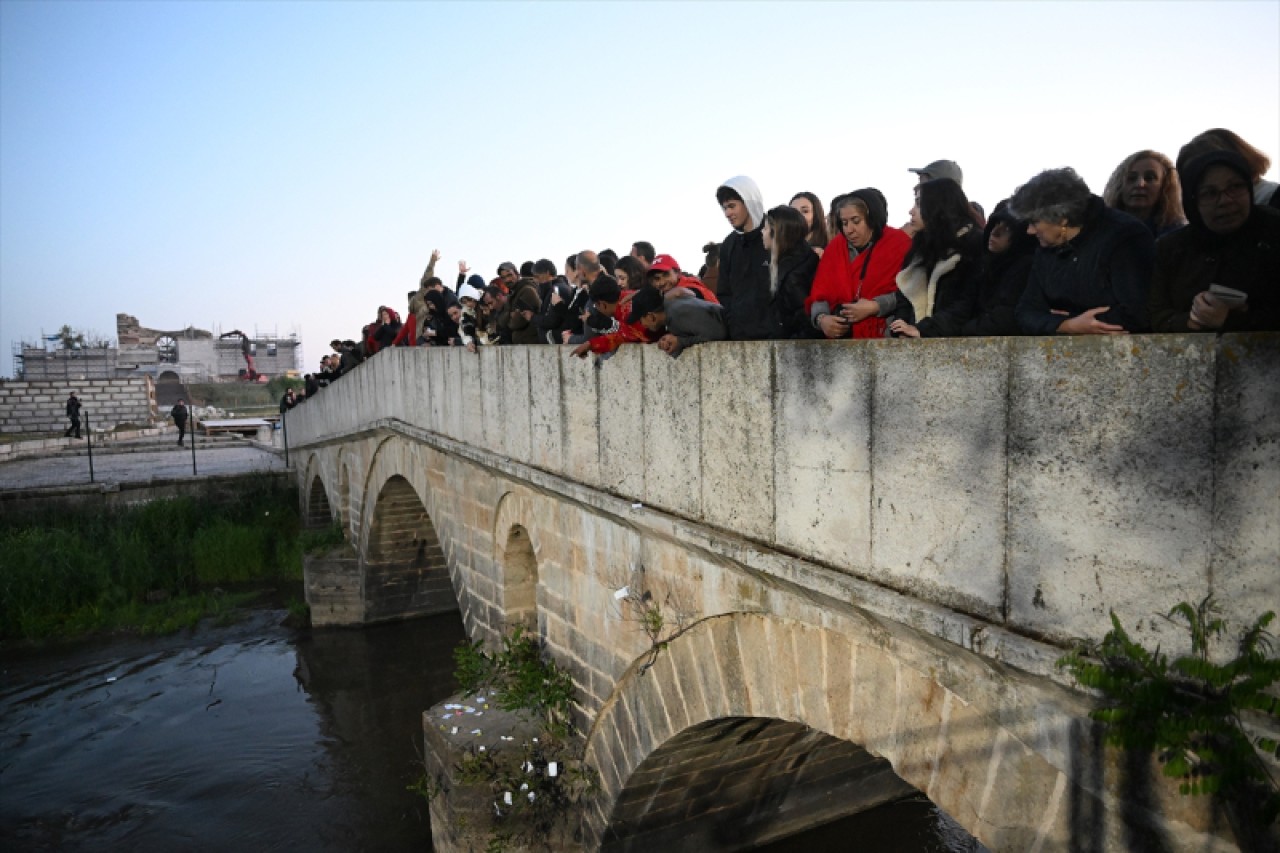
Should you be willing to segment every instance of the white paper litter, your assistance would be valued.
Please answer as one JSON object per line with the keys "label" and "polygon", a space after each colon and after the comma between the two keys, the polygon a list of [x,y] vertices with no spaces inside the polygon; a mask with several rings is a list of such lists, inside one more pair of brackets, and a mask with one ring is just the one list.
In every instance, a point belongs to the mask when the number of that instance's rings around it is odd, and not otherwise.
{"label": "white paper litter", "polygon": [[557,762],[550,762],[547,767],[547,775],[550,777],[556,777],[558,774],[558,766]]}
{"label": "white paper litter", "polygon": [[614,592],[614,596],[615,600],[620,600],[626,597],[629,593],[629,587],[625,586]]}
{"label": "white paper litter", "polygon": [[508,791],[503,794],[503,802],[509,806],[513,804],[513,797],[512,792]]}

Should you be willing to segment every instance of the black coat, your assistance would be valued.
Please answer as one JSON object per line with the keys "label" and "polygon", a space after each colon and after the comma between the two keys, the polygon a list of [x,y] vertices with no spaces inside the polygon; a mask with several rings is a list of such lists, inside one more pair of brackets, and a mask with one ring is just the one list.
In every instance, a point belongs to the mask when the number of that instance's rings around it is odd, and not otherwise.
{"label": "black coat", "polygon": [[975,309],[973,315],[961,327],[960,333],[965,336],[1014,336],[1022,334],[1016,318],[1016,309],[1029,280],[1034,254],[1012,248],[1000,255],[986,254],[981,271],[977,277]]}
{"label": "black coat", "polygon": [[[916,327],[922,338],[937,337],[956,337],[961,335],[963,326],[974,316],[977,304],[978,279],[981,268],[983,248],[983,234],[975,228],[971,228],[959,238],[958,246],[948,259],[955,257],[955,251],[960,256],[954,267],[937,278],[931,316],[916,321],[913,304],[902,291],[896,290],[890,295],[895,299],[894,307],[887,314],[886,319],[888,323],[901,319]],[[904,262],[906,270],[913,262],[910,251]]]}
{"label": "black coat", "polygon": [[1156,245],[1155,271],[1148,302],[1153,332],[1189,332],[1187,323],[1192,302],[1197,294],[1208,289],[1212,283],[1248,293],[1247,310],[1229,313],[1221,331],[1280,331],[1280,210],[1254,206],[1246,223],[1233,234],[1219,236],[1194,223],[1160,239]]}
{"label": "black coat", "polygon": [[[1019,325],[1025,334],[1053,335],[1064,320],[1096,307],[1109,306],[1109,310],[1097,316],[1103,322],[1118,325],[1131,332],[1145,332],[1148,328],[1147,301],[1154,256],[1154,238],[1143,223],[1126,213],[1106,207],[1099,197],[1091,196],[1081,231],[1074,239],[1061,246],[1040,248],[1035,254],[1029,281],[1016,312]],[[1062,310],[1066,315],[1052,313]]]}
{"label": "black coat", "polygon": [[[540,342],[555,344],[562,344],[561,332],[570,326],[568,320],[570,304],[574,295],[564,276],[557,276],[552,281],[539,285],[541,300],[540,311],[534,316],[534,323],[538,330]],[[552,302],[552,294],[558,292],[561,300],[558,304]]]}
{"label": "black coat", "polygon": [[817,336],[805,308],[805,302],[809,295],[820,258],[806,243],[778,259],[778,287],[773,299],[773,313],[778,317],[778,327],[771,337],[788,339],[809,338]]}
{"label": "black coat", "polygon": [[771,294],[769,266],[769,252],[764,248],[761,227],[745,233],[732,232],[720,246],[720,270],[716,295],[724,308],[730,340],[760,340],[777,337],[781,326]]}

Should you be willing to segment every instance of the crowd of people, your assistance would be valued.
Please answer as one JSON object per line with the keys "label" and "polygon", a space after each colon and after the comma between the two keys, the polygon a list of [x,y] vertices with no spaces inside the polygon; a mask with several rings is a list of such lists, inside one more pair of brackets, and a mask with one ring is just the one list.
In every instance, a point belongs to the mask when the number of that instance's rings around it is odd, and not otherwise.
{"label": "crowd of people", "polygon": [[488,283],[460,260],[453,288],[436,273],[441,252],[434,251],[416,289],[408,292],[405,317],[384,304],[357,339],[334,340],[317,373],[307,375],[304,394],[285,401],[291,407],[385,348],[397,346],[458,346],[474,353],[481,346],[570,344],[573,356],[606,355],[626,343],[653,343],[674,357],[693,345],[718,340],[823,339],[1253,331],[1280,331],[1280,192],[1263,177],[1271,165],[1267,156],[1227,129],[1214,128],[1183,144],[1175,161],[1154,150],[1138,151],[1120,161],[1099,197],[1072,168],[1050,169],[1034,176],[986,213],[965,194],[960,165],[945,159],[911,171],[918,176],[909,222],[892,227],[884,194],[872,186],[838,195],[826,212],[820,198],[807,191],[767,210],[757,184],[745,175],[727,179],[714,194],[732,230],[720,243],[708,243],[696,276],[643,240],[621,258],[611,250],[579,252],[566,258],[562,270],[551,260],[501,263]]}

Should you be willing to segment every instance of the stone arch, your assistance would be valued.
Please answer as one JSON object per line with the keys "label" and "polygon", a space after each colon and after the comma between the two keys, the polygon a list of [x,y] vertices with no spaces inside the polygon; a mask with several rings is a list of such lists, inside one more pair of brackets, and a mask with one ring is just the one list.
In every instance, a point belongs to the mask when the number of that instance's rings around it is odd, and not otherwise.
{"label": "stone arch", "polygon": [[306,493],[306,502],[303,521],[306,527],[315,528],[328,527],[335,519],[333,509],[322,477],[316,472],[311,475]]}
{"label": "stone arch", "polygon": [[[886,760],[897,776],[930,798],[965,830],[993,849],[1049,850],[1065,846],[1070,835],[1070,814],[1081,800],[1065,774],[1000,721],[1001,711],[989,697],[960,695],[975,680],[951,677],[943,685],[940,672],[913,668],[911,654],[900,654],[880,624],[851,618],[835,627],[821,627],[760,613],[733,613],[703,619],[670,643],[646,673],[637,661],[622,678],[594,721],[587,742],[587,761],[600,772],[601,792],[584,822],[589,848],[620,843],[613,835],[645,777],[636,775],[660,749],[676,747],[707,725],[713,733],[718,721],[755,718],[797,724]],[[1026,719],[1027,733],[1044,723]]]}
{"label": "stone arch", "polygon": [[339,449],[336,460],[335,468],[337,483],[336,490],[338,510],[337,519],[342,526],[346,535],[350,538],[353,534],[352,528],[354,512],[351,503],[350,475],[346,447]]}
{"label": "stone arch", "polygon": [[364,620],[368,623],[458,610],[458,606],[444,553],[434,525],[422,498],[406,476],[396,470],[385,441],[378,449],[369,470],[369,483],[382,482],[375,498],[365,503],[362,543]]}
{"label": "stone arch", "polygon": [[495,513],[492,539],[494,550],[493,559],[499,570],[503,629],[508,631],[518,625],[530,630],[536,630],[541,638],[546,639],[545,615],[538,606],[539,572],[539,552],[537,516],[533,503],[534,497],[524,490],[507,492],[499,499]]}

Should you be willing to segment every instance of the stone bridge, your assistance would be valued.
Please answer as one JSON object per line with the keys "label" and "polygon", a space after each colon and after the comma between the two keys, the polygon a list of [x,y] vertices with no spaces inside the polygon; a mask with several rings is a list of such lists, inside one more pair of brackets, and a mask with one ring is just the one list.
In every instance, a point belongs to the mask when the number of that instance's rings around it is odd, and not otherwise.
{"label": "stone bridge", "polygon": [[[1102,637],[1112,609],[1142,642],[1180,648],[1180,634],[1158,614],[1211,592],[1237,625],[1280,602],[1280,335],[708,344],[673,360],[655,348],[627,346],[601,365],[567,358],[567,348],[397,349],[381,353],[288,415],[287,432],[309,517],[340,520],[351,548],[308,574],[314,624],[355,625],[459,608],[470,637],[492,644],[515,624],[531,625],[573,677],[590,760],[603,786],[583,824],[587,849],[653,849],[674,837],[716,839],[761,819],[766,801],[844,747],[866,750],[993,850],[1234,850],[1231,832],[1209,803],[1180,797],[1141,759],[1106,749],[1087,715],[1091,702],[1054,665],[1073,637]],[[623,585],[648,590],[687,626],[646,672],[650,643],[614,597]]]}

